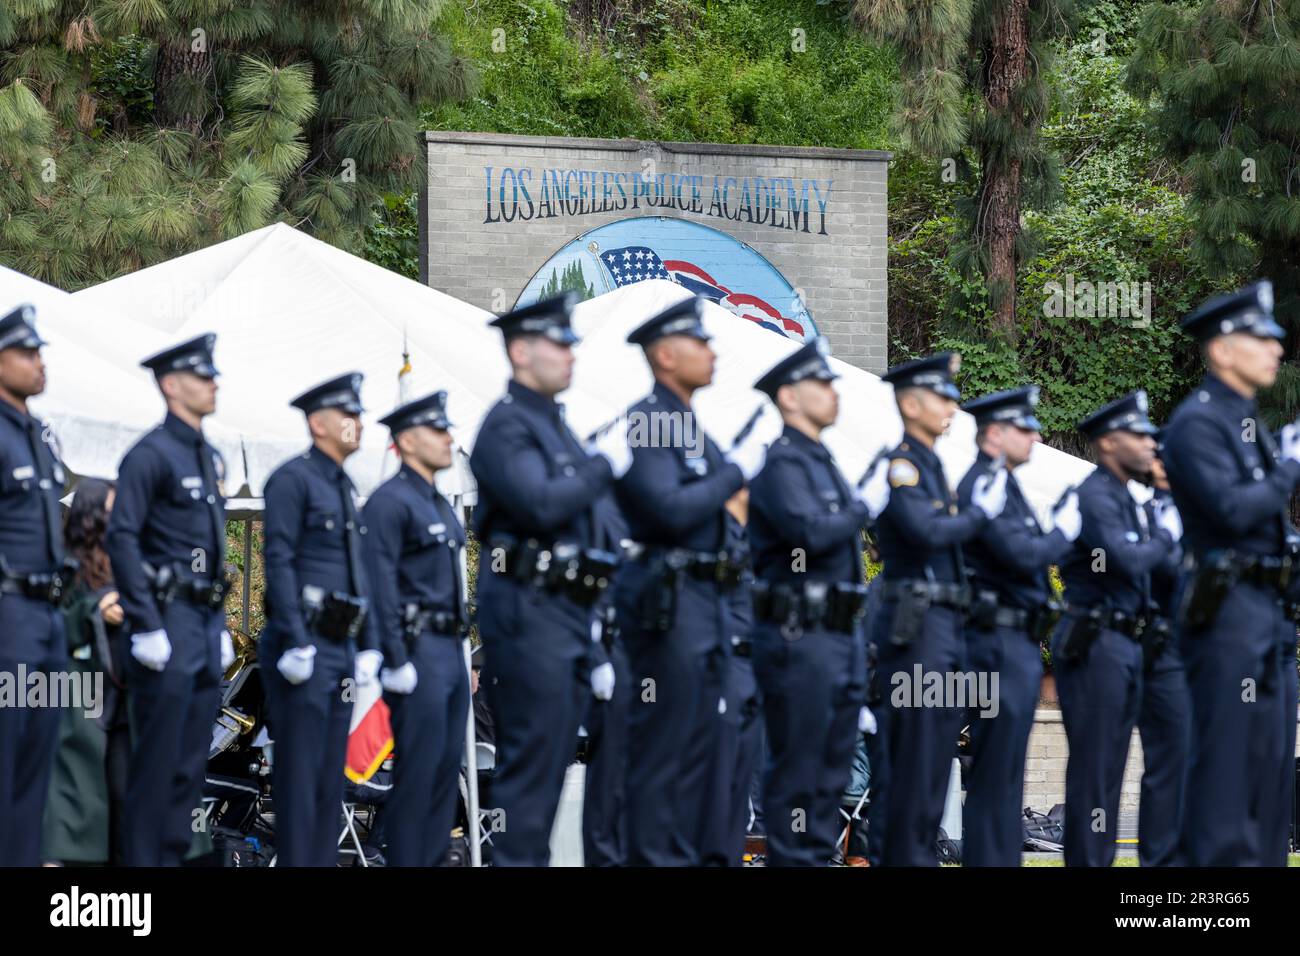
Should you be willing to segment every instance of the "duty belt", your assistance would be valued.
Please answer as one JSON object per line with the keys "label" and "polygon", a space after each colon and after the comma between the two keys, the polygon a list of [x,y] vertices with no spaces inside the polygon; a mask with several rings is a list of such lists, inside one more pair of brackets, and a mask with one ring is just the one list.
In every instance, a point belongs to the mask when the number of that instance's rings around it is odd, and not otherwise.
{"label": "duty belt", "polygon": [[143,569],[147,579],[153,588],[154,597],[160,607],[165,607],[173,600],[178,598],[190,604],[215,610],[223,607],[231,583],[225,576],[215,579],[181,577],[173,565],[164,565],[156,569],[146,562]]}
{"label": "duty belt", "polygon": [[666,548],[635,543],[626,550],[630,560],[641,561],[656,557],[661,558],[668,571],[680,571],[693,578],[714,583],[724,588],[730,588],[739,584],[750,565],[748,558],[735,555],[725,550],[716,552],[691,550],[682,548]]}
{"label": "duty belt", "polygon": [[831,583],[810,581],[795,585],[757,581],[753,586],[753,600],[755,617],[759,620],[780,624],[783,635],[789,639],[796,639],[805,630],[821,629],[842,633],[853,633],[864,614],[866,585],[848,582]]}
{"label": "duty belt", "polygon": [[368,615],[369,603],[367,599],[337,591],[328,593],[318,586],[307,585],[302,588],[301,600],[306,625],[325,638],[339,643],[355,638],[361,633]]}
{"label": "duty belt", "polygon": [[897,600],[905,596],[926,596],[931,605],[940,605],[964,611],[969,607],[972,595],[968,586],[947,582],[932,582],[919,579],[885,580],[882,586],[882,601]]}
{"label": "duty belt", "polygon": [[1275,557],[1260,556],[1254,557],[1243,556],[1238,562],[1234,562],[1239,581],[1250,583],[1262,588],[1274,589],[1280,593],[1287,591],[1296,573],[1295,562],[1291,556]]}
{"label": "duty belt", "polygon": [[407,602],[402,609],[402,622],[405,635],[412,641],[428,631],[440,636],[459,637],[465,633],[465,626],[460,616],[453,612],[433,607],[423,602]]}
{"label": "duty belt", "polygon": [[584,549],[574,544],[558,542],[547,546],[533,538],[522,539],[494,538],[487,545],[493,550],[502,549],[506,559],[506,576],[556,594],[563,594],[582,606],[591,606],[608,586],[618,563],[618,555],[598,549]]}
{"label": "duty belt", "polygon": [[967,623],[978,629],[989,630],[999,627],[1025,631],[1032,640],[1039,642],[1050,633],[1060,615],[1060,606],[1054,599],[1034,609],[1020,608],[999,604],[997,592],[988,590],[980,590],[967,612]]}
{"label": "duty belt", "polygon": [[[1137,641],[1141,640],[1143,630],[1147,623],[1147,618],[1141,614],[1134,614],[1121,611],[1104,611],[1097,620],[1098,629],[1115,631]],[[1088,612],[1078,608],[1067,608],[1062,616],[1086,616]]]}
{"label": "duty belt", "polygon": [[13,572],[6,567],[0,570],[0,593],[8,593],[21,595],[30,599],[44,601],[54,606],[58,606],[72,581],[77,565],[75,561],[69,560],[61,567],[52,572],[24,574]]}

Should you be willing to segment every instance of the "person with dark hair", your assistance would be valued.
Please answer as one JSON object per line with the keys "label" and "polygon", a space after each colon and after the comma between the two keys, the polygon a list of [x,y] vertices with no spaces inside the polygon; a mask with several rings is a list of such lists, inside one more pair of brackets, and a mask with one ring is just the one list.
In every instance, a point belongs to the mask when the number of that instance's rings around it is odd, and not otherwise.
{"label": "person with dark hair", "polygon": [[91,699],[64,710],[42,829],[42,858],[48,862],[84,864],[123,864],[122,829],[130,745],[119,644],[126,632],[125,617],[103,542],[115,495],[115,483],[88,478],[79,484],[63,525],[66,552],[80,564],[73,585],[63,600],[70,661],[65,665],[74,674],[103,675]]}

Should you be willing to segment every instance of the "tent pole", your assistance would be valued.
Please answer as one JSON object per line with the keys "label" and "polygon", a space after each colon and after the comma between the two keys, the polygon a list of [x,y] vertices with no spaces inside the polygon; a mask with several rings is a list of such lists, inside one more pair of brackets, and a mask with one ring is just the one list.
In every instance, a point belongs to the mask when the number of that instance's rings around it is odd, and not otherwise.
{"label": "tent pole", "polygon": [[242,619],[243,631],[247,636],[252,637],[249,618],[252,556],[252,538],[253,518],[246,518],[244,522],[244,546],[242,584],[241,596],[242,600]]}

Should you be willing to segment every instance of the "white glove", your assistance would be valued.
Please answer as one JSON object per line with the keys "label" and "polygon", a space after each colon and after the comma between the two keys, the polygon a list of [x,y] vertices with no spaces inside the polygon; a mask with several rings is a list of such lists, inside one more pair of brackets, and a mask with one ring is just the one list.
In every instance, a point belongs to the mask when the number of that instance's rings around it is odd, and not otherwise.
{"label": "white glove", "polygon": [[867,706],[863,706],[860,710],[858,721],[858,728],[859,732],[869,734],[875,734],[878,728],[876,719],[871,711]]}
{"label": "white glove", "polygon": [[418,674],[412,662],[408,662],[395,669],[384,668],[381,673],[380,678],[384,690],[398,694],[407,695],[413,692],[418,682]]}
{"label": "white glove", "polygon": [[220,638],[221,642],[220,653],[221,669],[223,673],[230,668],[235,659],[235,653],[232,638],[229,631],[223,629]]}
{"label": "white glove", "polygon": [[725,696],[719,698],[718,709],[718,715],[725,715],[727,709]]}
{"label": "white glove", "polygon": [[1171,501],[1160,499],[1154,502],[1155,519],[1158,526],[1169,533],[1175,543],[1179,542],[1183,534],[1183,527],[1180,515],[1176,506]]}
{"label": "white glove", "polygon": [[383,657],[380,651],[372,649],[368,649],[357,652],[354,662],[354,672],[356,684],[360,686],[367,686],[375,681],[378,676]]}
{"label": "white glove", "polygon": [[604,662],[591,671],[590,681],[593,695],[598,701],[609,701],[612,697],[615,684],[615,673],[612,663]]}
{"label": "white glove", "polygon": [[603,624],[600,618],[593,618],[591,625],[591,638],[594,643],[600,640],[603,632]]}
{"label": "white glove", "polygon": [[632,467],[633,455],[628,439],[629,422],[623,417],[596,437],[588,447],[588,453],[602,456],[608,461],[615,480],[620,478]]}
{"label": "white glove", "polygon": [[1070,488],[1054,509],[1054,521],[1056,530],[1060,530],[1067,542],[1074,542],[1080,534],[1082,522],[1078,499],[1077,490]]}
{"label": "white glove", "polygon": [[1281,431],[1281,456],[1283,460],[1300,461],[1300,422],[1284,426]]}
{"label": "white glove", "polygon": [[767,450],[767,443],[762,440],[757,428],[750,431],[741,442],[728,451],[725,456],[726,460],[739,468],[746,482],[751,481],[763,467]]}
{"label": "white glove", "polygon": [[889,460],[882,457],[871,470],[859,483],[857,490],[857,497],[867,509],[871,519],[875,520],[886,508],[890,500],[891,486],[888,479]]}
{"label": "white glove", "polygon": [[298,685],[303,683],[311,677],[314,669],[314,658],[317,650],[314,644],[303,647],[295,647],[284,651],[276,664],[277,668],[286,681],[293,685]]}
{"label": "white glove", "polygon": [[131,652],[133,657],[144,666],[160,673],[165,667],[171,656],[172,648],[165,630],[160,629],[140,634],[132,634],[131,639]]}
{"label": "white glove", "polygon": [[987,473],[976,477],[972,491],[972,503],[991,519],[998,517],[1005,507],[1007,496],[1006,492],[1007,474],[1006,468],[1000,468],[992,478]]}

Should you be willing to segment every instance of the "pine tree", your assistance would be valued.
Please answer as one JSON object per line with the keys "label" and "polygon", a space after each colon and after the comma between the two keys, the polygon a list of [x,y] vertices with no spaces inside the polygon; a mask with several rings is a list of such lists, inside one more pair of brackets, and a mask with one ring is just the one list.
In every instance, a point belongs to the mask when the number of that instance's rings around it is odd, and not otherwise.
{"label": "pine tree", "polygon": [[[895,133],[906,147],[942,162],[959,180],[975,179],[971,196],[956,204],[965,221],[965,236],[950,250],[954,263],[966,277],[983,276],[987,286],[996,331],[1010,339],[1016,334],[1016,269],[1029,250],[1030,236],[1023,231],[1022,208],[1049,205],[1058,195],[1057,163],[1042,145],[1038,133],[1048,109],[1048,93],[1044,78],[1051,66],[1052,42],[1071,34],[1081,0],[856,0],[854,14],[871,37],[895,45],[899,51],[901,80],[894,120]],[[973,169],[966,152],[976,159]]]}
{"label": "pine tree", "polygon": [[[1276,312],[1291,329],[1285,354],[1295,356],[1300,347],[1300,1],[1209,0],[1199,3],[1155,3],[1146,11],[1127,72],[1126,83],[1134,93],[1152,97],[1151,120],[1163,151],[1182,164],[1188,179],[1188,209],[1196,221],[1197,237],[1192,250],[1212,274],[1227,277],[1244,272],[1270,277],[1275,285]],[[1261,397],[1261,406],[1275,426],[1300,414],[1300,366],[1293,360],[1284,364],[1276,385]]]}
{"label": "pine tree", "polygon": [[286,221],[358,253],[382,195],[415,190],[423,173],[420,109],[465,94],[473,76],[433,29],[442,0],[350,0],[346,2],[275,0],[13,0],[0,7],[0,260],[64,288],[77,288],[276,221]]}

